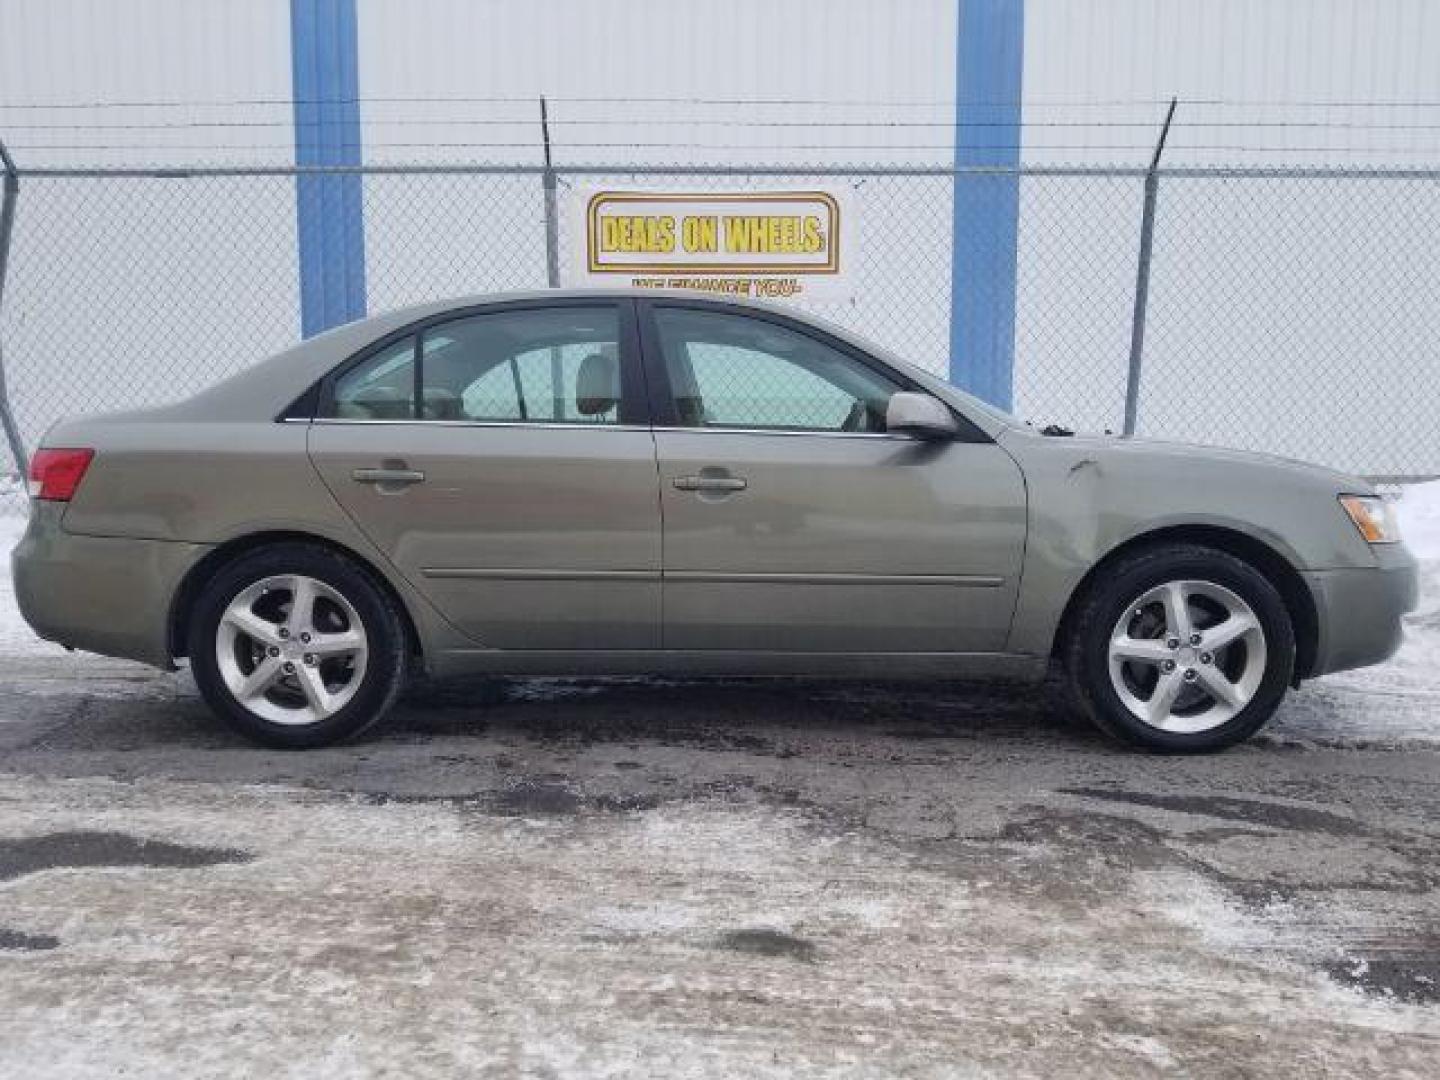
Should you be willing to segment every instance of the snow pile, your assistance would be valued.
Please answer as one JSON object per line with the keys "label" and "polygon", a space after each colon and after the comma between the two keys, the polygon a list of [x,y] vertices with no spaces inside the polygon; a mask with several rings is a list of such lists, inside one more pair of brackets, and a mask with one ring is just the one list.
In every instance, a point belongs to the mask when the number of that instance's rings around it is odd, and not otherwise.
{"label": "snow pile", "polygon": [[1406,487],[1402,497],[1396,505],[1397,514],[1400,520],[1402,535],[1408,547],[1420,560],[1440,560],[1440,481]]}
{"label": "snow pile", "polygon": [[19,540],[26,526],[27,519],[23,514],[11,512],[5,505],[4,493],[0,490],[0,656],[45,653],[59,655],[63,650],[39,640],[21,618],[14,596],[9,561],[10,552]]}

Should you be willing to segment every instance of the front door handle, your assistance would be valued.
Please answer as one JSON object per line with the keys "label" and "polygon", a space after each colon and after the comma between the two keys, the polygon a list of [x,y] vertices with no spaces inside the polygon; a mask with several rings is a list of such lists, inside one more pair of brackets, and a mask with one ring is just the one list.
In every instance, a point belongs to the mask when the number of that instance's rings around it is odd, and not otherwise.
{"label": "front door handle", "polygon": [[744,490],[749,486],[744,478],[724,476],[692,475],[672,478],[672,487],[682,491],[697,491],[732,492]]}
{"label": "front door handle", "polygon": [[424,472],[405,468],[381,467],[383,468],[357,468],[352,471],[352,479],[359,483],[371,483],[386,486],[400,486],[424,482],[425,478]]}

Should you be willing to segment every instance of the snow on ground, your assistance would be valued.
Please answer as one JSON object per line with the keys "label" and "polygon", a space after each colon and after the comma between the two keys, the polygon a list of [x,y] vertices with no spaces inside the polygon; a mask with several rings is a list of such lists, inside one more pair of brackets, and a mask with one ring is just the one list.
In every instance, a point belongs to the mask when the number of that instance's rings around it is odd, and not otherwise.
{"label": "snow on ground", "polygon": [[[1440,1012],[1431,1007],[1422,953],[1405,954],[1405,1000],[1329,975],[1350,938],[1394,940],[1421,951],[1436,909],[1426,800],[1391,810],[1343,775],[1304,773],[1312,754],[1202,760],[1178,772],[1161,760],[1053,750],[1056,787],[1082,776],[1105,786],[1083,794],[1047,791],[1010,748],[956,783],[957,760],[916,742],[871,758],[866,792],[858,797],[853,744],[808,745],[798,772],[769,751],[741,753],[651,739],[550,746],[521,738],[506,771],[493,766],[505,734],[487,730],[462,782],[501,798],[521,776],[562,777],[569,791],[600,781],[665,790],[664,803],[638,811],[403,798],[354,798],[330,789],[339,768],[318,788],[181,781],[168,766],[123,780],[55,777],[48,769],[0,778],[9,871],[2,922],[21,945],[0,953],[0,1074],[31,1077],[240,1076],[867,1077],[1432,1076]],[[801,794],[793,808],[762,791],[719,794],[711,782],[743,764]],[[1302,775],[1309,817],[1270,828],[1218,813],[1280,811]],[[924,840],[908,830],[928,805],[941,805],[959,835]],[[1098,793],[1171,792],[1180,811],[1096,799]],[[1240,902],[1283,890],[1292,900]],[[616,755],[633,767],[616,779]]]}
{"label": "snow on ground", "polygon": [[1406,487],[1403,497],[1397,504],[1397,512],[1401,522],[1402,534],[1411,550],[1422,560],[1440,560],[1440,481]]}
{"label": "snow on ground", "polygon": [[12,549],[19,540],[25,528],[27,518],[7,511],[5,502],[0,497],[0,657],[42,653],[60,653],[59,648],[38,640],[21,617],[14,597],[13,584],[9,569],[9,557]]}
{"label": "snow on ground", "polygon": [[[1440,745],[1440,482],[1408,487],[1397,506],[1405,542],[1421,561],[1421,593],[1419,607],[1406,618],[1405,642],[1395,657],[1384,665],[1327,677],[1307,684],[1302,693],[1291,695],[1264,737],[1275,742],[1326,745]],[[25,518],[6,511],[0,503],[0,608],[0,657],[64,657],[64,650],[36,638],[18,614],[7,558],[24,530]]]}

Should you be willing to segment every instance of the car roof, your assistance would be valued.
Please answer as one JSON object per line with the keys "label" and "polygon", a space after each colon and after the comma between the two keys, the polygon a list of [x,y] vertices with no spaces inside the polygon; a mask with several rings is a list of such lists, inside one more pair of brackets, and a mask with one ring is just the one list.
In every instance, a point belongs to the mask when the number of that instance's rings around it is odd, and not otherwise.
{"label": "car roof", "polygon": [[[896,367],[937,395],[962,408],[959,393],[934,376],[840,326],[794,306],[692,290],[637,288],[575,288],[498,292],[464,295],[394,309],[335,327],[268,358],[182,402],[136,413],[110,414],[108,420],[251,422],[278,418],[304,392],[347,359],[390,334],[431,317],[507,303],[563,300],[668,299],[761,313],[772,313],[809,324]],[[986,413],[977,417],[972,409],[963,409],[974,424],[992,436],[1005,424]]]}
{"label": "car roof", "polygon": [[[549,289],[471,294],[396,308],[330,329],[262,361],[182,402],[148,412],[154,419],[248,421],[277,416],[309,387],[354,354],[397,330],[439,314],[517,302],[598,299],[662,298],[713,303],[741,310],[765,311],[801,317],[805,322],[818,323],[813,317],[773,304],[695,291],[628,288],[599,289]],[[825,327],[848,338],[840,328]]]}

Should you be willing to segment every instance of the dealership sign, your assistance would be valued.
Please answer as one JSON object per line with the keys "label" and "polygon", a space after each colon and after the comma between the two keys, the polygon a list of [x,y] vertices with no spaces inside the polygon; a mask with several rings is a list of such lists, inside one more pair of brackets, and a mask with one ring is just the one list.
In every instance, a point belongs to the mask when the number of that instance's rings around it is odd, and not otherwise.
{"label": "dealership sign", "polygon": [[851,297],[850,270],[854,258],[852,217],[844,189],[819,189],[689,193],[670,190],[578,188],[572,197],[571,224],[583,242],[572,245],[571,285],[697,289],[718,294],[767,299],[837,300]]}

